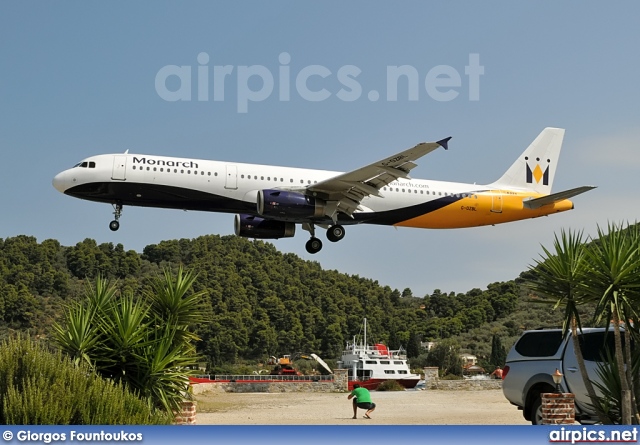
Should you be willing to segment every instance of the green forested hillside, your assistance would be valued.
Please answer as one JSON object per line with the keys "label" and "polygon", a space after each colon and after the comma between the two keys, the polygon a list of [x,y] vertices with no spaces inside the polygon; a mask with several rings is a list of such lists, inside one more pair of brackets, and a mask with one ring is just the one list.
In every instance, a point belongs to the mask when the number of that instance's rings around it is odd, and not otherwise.
{"label": "green forested hillside", "polygon": [[[98,245],[94,240],[88,239],[68,248],[53,240],[38,241],[28,235],[0,240],[0,335],[5,336],[11,330],[29,331],[33,334],[49,337],[53,320],[59,319],[65,301],[82,298],[85,282],[101,274],[117,280],[121,289],[131,290],[139,296],[149,284],[149,278],[157,276],[164,267],[177,267],[181,264],[199,274],[194,291],[206,290],[207,299],[202,308],[206,321],[195,328],[201,338],[198,348],[205,361],[214,366],[297,352],[314,352],[329,359],[338,357],[346,341],[361,330],[362,319],[366,315],[372,339],[384,342],[393,348],[403,345],[412,357],[419,355],[419,342],[457,336],[463,348],[483,355],[490,346],[493,333],[509,338],[515,336],[524,328],[539,327],[530,325],[540,314],[548,314],[549,309],[526,305],[526,296],[515,281],[490,284],[485,290],[473,289],[465,294],[446,293],[438,290],[427,296],[414,296],[410,289],[398,290],[379,285],[375,280],[322,269],[317,262],[306,261],[293,254],[281,254],[272,244],[231,236],[223,237],[212,235],[197,238],[166,241],[146,247],[142,254],[108,243]],[[519,321],[516,308],[526,312]]]}

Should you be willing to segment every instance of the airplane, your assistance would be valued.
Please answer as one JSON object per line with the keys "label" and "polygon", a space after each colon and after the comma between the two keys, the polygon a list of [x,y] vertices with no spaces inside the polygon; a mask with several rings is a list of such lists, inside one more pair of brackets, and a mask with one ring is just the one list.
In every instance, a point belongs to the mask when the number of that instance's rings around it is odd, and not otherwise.
{"label": "airplane", "polygon": [[64,194],[85,200],[113,204],[115,217],[108,227],[113,231],[119,230],[123,206],[135,206],[231,213],[235,213],[234,226],[236,235],[255,239],[276,239],[294,236],[297,224],[311,235],[305,249],[313,255],[321,250],[322,242],[316,235],[316,226],[325,229],[328,241],[337,242],[345,236],[345,225],[372,224],[435,229],[472,227],[497,224],[544,216],[573,209],[574,205],[569,199],[596,187],[584,186],[552,194],[551,191],[565,130],[549,127],[544,129],[497,181],[484,185],[413,179],[409,175],[417,160],[441,147],[447,151],[450,137],[434,142],[422,143],[376,162],[346,173],[329,171],[139,154],[105,154],[89,157],[54,177],[53,186]]}

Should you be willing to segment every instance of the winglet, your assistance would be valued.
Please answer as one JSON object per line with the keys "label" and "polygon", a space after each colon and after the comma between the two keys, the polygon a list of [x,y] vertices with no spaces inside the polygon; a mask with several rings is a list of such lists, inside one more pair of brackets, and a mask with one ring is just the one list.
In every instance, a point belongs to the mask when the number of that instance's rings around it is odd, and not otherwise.
{"label": "winglet", "polygon": [[453,137],[448,137],[446,138],[436,142],[438,144],[444,148],[446,150],[448,150],[448,144],[449,140]]}

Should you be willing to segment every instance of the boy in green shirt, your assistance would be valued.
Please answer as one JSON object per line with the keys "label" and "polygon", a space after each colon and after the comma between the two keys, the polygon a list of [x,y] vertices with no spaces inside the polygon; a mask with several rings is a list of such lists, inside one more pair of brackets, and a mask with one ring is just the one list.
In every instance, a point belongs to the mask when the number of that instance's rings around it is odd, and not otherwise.
{"label": "boy in green shirt", "polygon": [[364,417],[368,419],[372,419],[369,415],[374,411],[376,406],[375,403],[372,403],[370,393],[368,389],[361,387],[358,384],[354,384],[353,388],[354,388],[348,397],[348,399],[353,399],[353,408],[354,414],[353,419],[357,419],[357,408],[365,409],[367,410]]}

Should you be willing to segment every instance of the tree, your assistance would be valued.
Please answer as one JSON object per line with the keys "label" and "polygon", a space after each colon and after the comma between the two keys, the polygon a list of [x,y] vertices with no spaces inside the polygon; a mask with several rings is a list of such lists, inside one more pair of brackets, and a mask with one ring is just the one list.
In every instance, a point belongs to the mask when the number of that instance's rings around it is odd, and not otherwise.
{"label": "tree", "polygon": [[457,341],[450,339],[445,339],[440,341],[432,348],[427,357],[427,365],[438,367],[442,376],[450,374],[460,376],[462,376],[462,360],[460,356],[460,346]]}
{"label": "tree", "polygon": [[[527,280],[527,286],[533,291],[555,303],[554,308],[562,307],[564,312],[563,329],[565,336],[570,329],[577,361],[589,398],[595,403],[596,394],[587,372],[579,341],[578,331],[582,330],[579,307],[586,302],[584,282],[588,271],[585,262],[585,248],[582,231],[575,232],[562,230],[560,238],[555,236],[553,250],[549,250],[542,246],[545,255],[541,255],[541,259],[536,261],[536,266],[530,268],[531,275]],[[601,422],[606,423],[607,415],[597,408],[596,412]]]}
{"label": "tree", "polygon": [[633,380],[631,373],[631,366],[627,366],[625,371],[625,362],[631,364],[631,324],[623,331],[626,339],[624,351],[621,338],[621,327],[629,321],[637,321],[638,317],[635,308],[639,300],[640,276],[640,229],[638,225],[629,225],[623,230],[623,226],[610,223],[606,233],[598,226],[598,238],[590,245],[586,255],[589,271],[585,280],[585,290],[590,297],[594,298],[597,304],[594,318],[596,322],[611,321],[614,337],[616,366],[618,370],[622,395],[622,424],[631,424],[632,415],[638,416],[637,407],[634,399]]}
{"label": "tree", "polygon": [[95,286],[87,286],[86,298],[83,303],[74,303],[69,306],[62,322],[54,326],[57,344],[77,362],[86,363],[102,375],[121,383],[149,399],[153,405],[169,412],[178,410],[189,384],[189,376],[195,372],[198,359],[195,348],[198,337],[190,331],[189,326],[201,321],[199,306],[202,293],[194,293],[190,291],[196,276],[179,268],[175,277],[165,270],[163,279],[157,279],[152,286],[153,292],[146,293],[146,298],[137,298],[131,293],[118,295],[115,284],[100,276],[95,279]]}
{"label": "tree", "polygon": [[505,349],[502,345],[499,335],[494,334],[492,337],[492,343],[491,352],[489,360],[489,364],[496,366],[503,366],[506,360],[506,356],[507,354]]}

